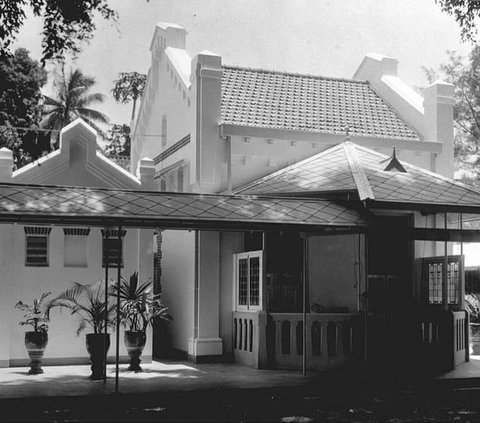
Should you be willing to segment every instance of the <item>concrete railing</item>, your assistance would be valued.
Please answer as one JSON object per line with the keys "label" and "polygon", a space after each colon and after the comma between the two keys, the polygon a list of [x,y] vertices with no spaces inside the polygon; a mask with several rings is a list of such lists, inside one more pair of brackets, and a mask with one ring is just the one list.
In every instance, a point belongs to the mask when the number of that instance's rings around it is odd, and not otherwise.
{"label": "concrete railing", "polygon": [[265,367],[267,358],[266,349],[266,337],[267,315],[265,312],[257,311],[235,311],[233,314],[233,340],[234,362],[257,368]]}
{"label": "concrete railing", "polygon": [[[339,313],[312,313],[306,315],[306,368],[314,370],[325,370],[337,367],[345,363],[351,355],[353,348],[353,327],[352,320],[355,315]],[[303,316],[299,313],[270,313],[273,334],[275,347],[274,360],[278,368],[299,369],[303,367]]]}

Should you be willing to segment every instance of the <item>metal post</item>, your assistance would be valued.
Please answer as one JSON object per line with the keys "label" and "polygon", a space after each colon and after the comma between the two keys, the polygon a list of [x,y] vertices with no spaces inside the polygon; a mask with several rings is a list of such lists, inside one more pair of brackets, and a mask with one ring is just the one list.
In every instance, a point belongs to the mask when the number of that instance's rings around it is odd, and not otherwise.
{"label": "metal post", "polygon": [[365,232],[364,239],[364,258],[365,262],[364,266],[365,272],[365,284],[364,307],[364,351],[365,367],[368,368],[368,319],[369,297],[369,286],[368,263],[368,232]]}
{"label": "metal post", "polygon": [[[442,297],[443,307],[445,311],[448,311],[448,248],[447,241],[444,241],[444,261],[442,275]],[[446,232],[448,228],[447,217],[447,213],[444,213],[444,225]]]}
{"label": "metal post", "polygon": [[122,247],[121,227],[119,224],[118,229],[118,245],[117,268],[117,294],[116,317],[116,363],[115,386],[115,393],[119,393],[119,350],[120,328],[120,290],[121,274],[122,258],[123,254]]}
{"label": "metal post", "polygon": [[464,214],[460,213],[460,230],[462,235],[460,245],[460,251],[459,274],[459,302],[460,310],[465,310],[465,283],[464,264],[464,260],[463,237],[463,215]]}
{"label": "metal post", "polygon": [[303,352],[302,350],[303,357],[303,364],[302,368],[303,372],[303,376],[306,376],[307,362],[306,340],[307,336],[306,316],[307,300],[307,292],[306,294],[308,271],[308,239],[307,234],[303,234],[303,239],[304,243],[303,248],[303,270],[302,274],[303,278],[303,336]]}
{"label": "metal post", "polygon": [[105,335],[104,346],[104,384],[107,380],[107,348],[108,326],[108,288],[109,266],[109,229],[105,228],[105,240],[104,238],[105,246],[104,252],[105,268],[105,310],[104,331]]}

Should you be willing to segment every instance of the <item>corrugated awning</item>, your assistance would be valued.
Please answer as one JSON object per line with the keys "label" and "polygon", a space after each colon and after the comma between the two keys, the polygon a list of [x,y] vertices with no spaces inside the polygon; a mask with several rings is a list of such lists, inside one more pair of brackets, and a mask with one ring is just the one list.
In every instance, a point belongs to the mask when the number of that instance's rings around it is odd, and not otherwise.
{"label": "corrugated awning", "polygon": [[272,226],[286,226],[304,231],[311,231],[326,227],[351,227],[364,226],[368,223],[358,212],[329,200],[319,199],[301,199],[232,195],[210,195],[186,193],[170,193],[151,191],[137,191],[94,188],[48,186],[0,183],[0,222],[7,223],[17,222],[21,223],[98,226],[121,225],[125,227],[157,227],[177,229],[228,229],[235,230],[262,229]]}

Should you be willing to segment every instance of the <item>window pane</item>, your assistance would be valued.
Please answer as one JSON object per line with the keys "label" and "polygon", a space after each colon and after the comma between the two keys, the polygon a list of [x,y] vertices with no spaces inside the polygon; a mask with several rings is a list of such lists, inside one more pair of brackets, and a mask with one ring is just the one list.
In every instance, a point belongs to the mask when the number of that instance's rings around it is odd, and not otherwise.
{"label": "window pane", "polygon": [[260,279],[260,262],[259,257],[252,257],[250,260],[250,305],[254,306],[258,306],[260,298],[259,299]]}
{"label": "window pane", "polygon": [[[102,266],[106,268],[106,259],[108,262],[108,267],[118,267],[118,258],[120,254],[120,265],[123,266],[123,261],[122,257],[121,246],[122,246],[121,241],[119,242],[118,238],[107,238],[109,239],[103,238],[103,253]],[[106,255],[108,254],[108,260],[106,256]],[[107,249],[107,243],[108,245],[108,252]]]}
{"label": "window pane", "polygon": [[26,265],[37,266],[48,266],[48,236],[26,236]]}
{"label": "window pane", "polygon": [[448,300],[449,304],[458,304],[458,298],[459,264],[458,262],[449,262],[448,265]]}
{"label": "window pane", "polygon": [[428,263],[429,293],[429,303],[434,304],[442,304],[442,267],[443,263],[439,262],[435,263]]}
{"label": "window pane", "polygon": [[248,276],[248,259],[240,259],[238,262],[239,267],[238,282],[238,305],[247,305],[247,298]]}

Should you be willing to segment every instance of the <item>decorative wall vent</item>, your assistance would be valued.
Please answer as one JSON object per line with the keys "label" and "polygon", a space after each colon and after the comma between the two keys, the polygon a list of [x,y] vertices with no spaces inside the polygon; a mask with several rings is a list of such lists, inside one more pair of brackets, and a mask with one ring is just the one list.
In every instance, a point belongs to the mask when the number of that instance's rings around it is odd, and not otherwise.
{"label": "decorative wall vent", "polygon": [[49,235],[51,231],[52,228],[50,227],[24,227],[25,234],[28,235]]}
{"label": "decorative wall vent", "polygon": [[64,228],[63,231],[64,231],[64,235],[75,236],[88,236],[90,231],[90,228]]}
{"label": "decorative wall vent", "polygon": [[[118,238],[119,232],[118,234],[118,229],[108,229],[106,230],[104,229],[101,230],[102,233],[102,237],[106,238],[108,234],[109,239],[110,238]],[[121,230],[120,232],[120,236],[124,238],[126,234],[126,230]]]}

